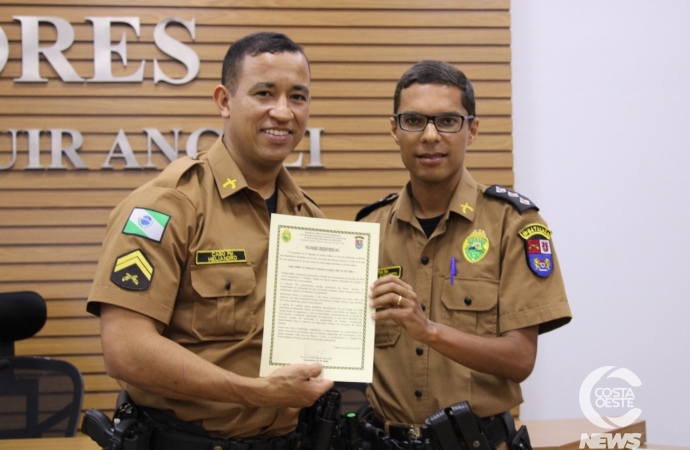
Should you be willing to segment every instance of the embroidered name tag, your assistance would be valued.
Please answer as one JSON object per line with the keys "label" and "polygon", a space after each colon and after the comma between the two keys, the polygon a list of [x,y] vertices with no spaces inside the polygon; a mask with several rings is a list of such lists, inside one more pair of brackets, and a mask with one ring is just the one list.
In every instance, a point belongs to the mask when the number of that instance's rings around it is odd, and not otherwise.
{"label": "embroidered name tag", "polygon": [[245,262],[247,261],[245,249],[222,249],[220,250],[207,250],[197,251],[195,260],[197,265],[220,264],[225,264]]}
{"label": "embroidered name tag", "polygon": [[390,266],[392,267],[388,267],[380,268],[378,270],[378,278],[384,277],[385,276],[391,274],[395,276],[400,279],[402,276],[402,267],[400,266]]}

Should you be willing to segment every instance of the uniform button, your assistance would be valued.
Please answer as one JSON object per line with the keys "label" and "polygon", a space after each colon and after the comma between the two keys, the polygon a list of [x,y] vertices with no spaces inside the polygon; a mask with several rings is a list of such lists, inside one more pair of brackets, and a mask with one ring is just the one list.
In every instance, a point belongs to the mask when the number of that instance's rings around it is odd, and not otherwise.
{"label": "uniform button", "polygon": [[418,347],[416,350],[417,355],[421,356],[422,354],[423,356],[424,351],[422,347]]}
{"label": "uniform button", "polygon": [[423,312],[426,310],[425,304],[420,304],[420,306]]}
{"label": "uniform button", "polygon": [[472,304],[472,298],[468,296],[464,300],[465,304],[469,306],[470,305]]}
{"label": "uniform button", "polygon": [[420,390],[416,390],[415,393],[415,395],[417,398],[421,398],[423,394],[422,393]]}
{"label": "uniform button", "polygon": [[427,265],[429,261],[429,258],[425,256],[424,255],[421,259],[421,263],[424,265]]}
{"label": "uniform button", "polygon": [[225,288],[226,290],[230,290],[231,286],[231,282],[229,281],[228,280],[225,284]]}

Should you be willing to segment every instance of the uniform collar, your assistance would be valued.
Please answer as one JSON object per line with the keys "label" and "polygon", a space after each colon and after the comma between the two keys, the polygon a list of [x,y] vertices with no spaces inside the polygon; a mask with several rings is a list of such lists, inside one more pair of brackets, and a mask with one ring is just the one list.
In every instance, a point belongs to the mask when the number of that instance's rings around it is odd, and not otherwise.
{"label": "uniform collar", "polygon": [[466,168],[463,167],[463,173],[460,181],[454,192],[453,196],[449,205],[449,210],[467,219],[472,222],[474,220],[478,193],[477,184]]}
{"label": "uniform collar", "polygon": [[[220,195],[223,199],[227,198],[248,187],[247,183],[241,171],[225,146],[223,142],[222,136],[220,136],[208,151],[208,161],[215,180],[216,186]],[[297,185],[285,167],[283,165],[277,177],[277,189],[281,191],[292,205],[298,205],[306,202],[306,198],[302,191]]]}
{"label": "uniform collar", "polygon": [[[452,196],[448,210],[466,218],[470,221],[474,220],[478,194],[476,182],[464,166],[461,179]],[[411,184],[409,180],[403,189],[392,210],[391,215],[408,222],[412,222],[414,215],[411,191]]]}

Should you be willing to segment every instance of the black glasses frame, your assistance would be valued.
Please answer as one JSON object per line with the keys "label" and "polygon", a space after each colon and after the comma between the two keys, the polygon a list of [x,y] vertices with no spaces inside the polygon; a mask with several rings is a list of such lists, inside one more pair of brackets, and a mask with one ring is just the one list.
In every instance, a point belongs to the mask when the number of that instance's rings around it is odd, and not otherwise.
{"label": "black glasses frame", "polygon": [[[428,125],[430,121],[434,124],[434,126],[439,133],[457,133],[461,131],[464,125],[464,122],[475,118],[471,115],[465,116],[457,114],[442,114],[433,116],[416,113],[401,113],[399,114],[395,114],[394,116],[398,125],[402,130],[410,132],[417,132],[424,131]],[[438,118],[442,118],[444,117],[457,117],[461,118],[461,125],[457,131],[443,131],[439,129],[435,121]],[[402,124],[401,116],[414,116],[423,117],[427,120],[421,128],[416,130],[412,130],[405,128]]]}

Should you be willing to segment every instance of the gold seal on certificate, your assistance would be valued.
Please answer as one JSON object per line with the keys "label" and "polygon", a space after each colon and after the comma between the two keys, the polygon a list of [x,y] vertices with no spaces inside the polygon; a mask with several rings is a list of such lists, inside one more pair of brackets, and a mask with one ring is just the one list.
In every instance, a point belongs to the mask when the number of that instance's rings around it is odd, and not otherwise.
{"label": "gold seal on certificate", "polygon": [[371,382],[373,371],[374,331],[375,322],[371,317],[368,294],[370,284],[377,280],[379,240],[379,224],[302,217],[273,214],[271,220],[264,334],[260,376],[267,376],[279,367],[291,364],[320,362],[323,367],[322,377],[336,381]]}

